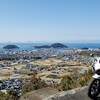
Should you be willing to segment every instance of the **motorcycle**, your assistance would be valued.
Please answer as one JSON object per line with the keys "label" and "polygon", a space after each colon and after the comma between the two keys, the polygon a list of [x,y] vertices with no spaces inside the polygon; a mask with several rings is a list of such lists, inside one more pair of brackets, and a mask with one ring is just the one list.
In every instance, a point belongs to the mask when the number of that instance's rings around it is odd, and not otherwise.
{"label": "motorcycle", "polygon": [[97,98],[100,92],[100,58],[97,59],[97,57],[96,59],[92,53],[91,57],[93,57],[94,61],[93,65],[91,66],[95,73],[92,77],[93,77],[93,78],[90,83],[88,89],[88,96],[92,99],[93,99]]}

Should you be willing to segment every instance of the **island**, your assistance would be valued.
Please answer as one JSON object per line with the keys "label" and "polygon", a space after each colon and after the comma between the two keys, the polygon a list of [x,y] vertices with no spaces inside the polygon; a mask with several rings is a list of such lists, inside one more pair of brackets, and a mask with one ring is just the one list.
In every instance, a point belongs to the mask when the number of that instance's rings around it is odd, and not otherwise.
{"label": "island", "polygon": [[4,49],[19,49],[19,47],[15,45],[7,45],[2,48]]}
{"label": "island", "polygon": [[69,47],[65,45],[60,43],[55,43],[49,46],[49,45],[38,46],[34,46],[34,48],[39,48],[37,49],[44,48],[67,48]]}
{"label": "island", "polygon": [[42,45],[44,46],[34,46],[34,47],[39,49],[40,48],[50,48],[50,46],[46,45]]}
{"label": "island", "polygon": [[56,48],[67,48],[69,47],[65,45],[60,43],[55,43],[53,44],[49,47]]}

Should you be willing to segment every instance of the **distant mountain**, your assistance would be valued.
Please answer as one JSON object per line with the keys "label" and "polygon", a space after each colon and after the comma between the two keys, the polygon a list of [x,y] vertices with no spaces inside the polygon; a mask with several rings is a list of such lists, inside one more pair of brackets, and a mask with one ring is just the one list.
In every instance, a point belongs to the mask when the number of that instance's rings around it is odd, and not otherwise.
{"label": "distant mountain", "polygon": [[57,48],[67,48],[67,46],[60,43],[55,43],[50,46],[50,47]]}
{"label": "distant mountain", "polygon": [[19,47],[15,45],[7,45],[2,48],[4,49],[19,49]]}
{"label": "distant mountain", "polygon": [[49,46],[49,45],[37,46],[33,46],[36,48],[69,48],[67,46],[60,43],[55,43]]}

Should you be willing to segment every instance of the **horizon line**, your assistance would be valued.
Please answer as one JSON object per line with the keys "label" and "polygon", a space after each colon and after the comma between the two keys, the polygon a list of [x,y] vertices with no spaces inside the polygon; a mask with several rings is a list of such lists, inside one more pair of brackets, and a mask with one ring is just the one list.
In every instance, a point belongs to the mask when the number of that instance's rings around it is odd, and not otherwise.
{"label": "horizon line", "polygon": [[[100,40],[71,40],[67,41],[0,41],[0,43],[96,43],[100,43]],[[94,41],[95,42],[93,42],[93,41]]]}

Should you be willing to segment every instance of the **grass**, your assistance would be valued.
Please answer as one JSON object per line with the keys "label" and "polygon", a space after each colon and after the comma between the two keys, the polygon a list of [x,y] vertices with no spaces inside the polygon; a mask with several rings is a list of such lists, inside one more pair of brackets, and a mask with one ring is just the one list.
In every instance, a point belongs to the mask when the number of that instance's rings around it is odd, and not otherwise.
{"label": "grass", "polygon": [[56,75],[51,74],[47,76],[47,78],[58,79],[60,78]]}

